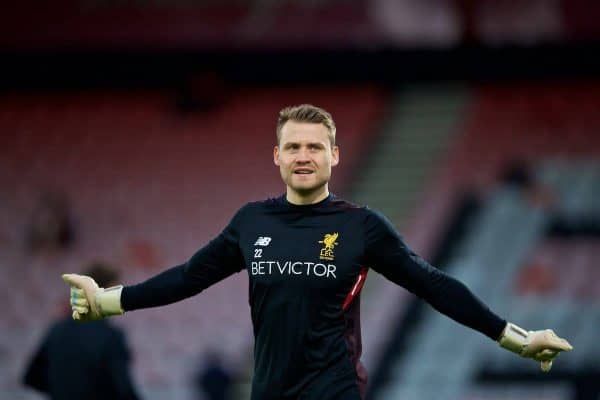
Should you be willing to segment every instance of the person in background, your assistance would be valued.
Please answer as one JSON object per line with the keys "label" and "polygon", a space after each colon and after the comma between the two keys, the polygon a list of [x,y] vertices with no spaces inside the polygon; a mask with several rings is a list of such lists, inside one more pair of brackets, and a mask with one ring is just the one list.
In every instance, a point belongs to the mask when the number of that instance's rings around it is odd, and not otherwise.
{"label": "person in background", "polygon": [[47,251],[51,252],[56,251],[65,250],[71,247],[74,241],[74,228],[69,205],[65,196],[58,192],[48,192],[41,196],[33,212],[26,234],[26,244],[27,248],[30,252],[35,254]]}
{"label": "person in background", "polygon": [[[137,400],[139,397],[131,380],[129,369],[131,358],[124,333],[106,320],[85,324],[72,320],[70,312],[61,319],[52,324],[37,350],[33,354],[23,375],[23,383],[27,386],[46,394],[52,400],[93,400],[97,399],[108,400]],[[86,269],[85,273],[104,285],[109,286],[119,279],[117,271],[107,264],[100,262],[92,262]]]}
{"label": "person in background", "polygon": [[224,364],[222,359],[218,353],[214,351],[210,351],[205,355],[203,364],[195,377],[195,384],[201,397],[209,400],[226,400],[231,399],[231,389],[233,381],[233,377],[231,372]]}

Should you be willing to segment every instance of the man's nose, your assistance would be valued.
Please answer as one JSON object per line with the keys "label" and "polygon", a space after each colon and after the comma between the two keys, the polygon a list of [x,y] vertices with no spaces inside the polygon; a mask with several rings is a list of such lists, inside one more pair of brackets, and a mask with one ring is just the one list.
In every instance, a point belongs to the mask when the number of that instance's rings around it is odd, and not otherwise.
{"label": "man's nose", "polygon": [[309,150],[305,148],[301,148],[298,152],[297,159],[295,159],[299,162],[308,162],[310,161]]}

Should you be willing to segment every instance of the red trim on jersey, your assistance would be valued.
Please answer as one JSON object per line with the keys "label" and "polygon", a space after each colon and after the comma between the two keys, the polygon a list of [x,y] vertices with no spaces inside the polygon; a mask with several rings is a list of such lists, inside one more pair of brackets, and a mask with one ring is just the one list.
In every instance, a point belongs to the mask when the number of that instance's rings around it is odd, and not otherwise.
{"label": "red trim on jersey", "polygon": [[357,279],[350,292],[347,296],[342,306],[342,310],[345,311],[352,301],[361,290],[365,282],[368,271],[368,267],[362,267]]}

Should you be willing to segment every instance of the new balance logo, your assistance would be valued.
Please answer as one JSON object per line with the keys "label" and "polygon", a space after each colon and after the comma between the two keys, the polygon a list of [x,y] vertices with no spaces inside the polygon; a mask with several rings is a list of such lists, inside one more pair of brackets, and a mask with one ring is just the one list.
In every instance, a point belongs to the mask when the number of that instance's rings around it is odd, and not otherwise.
{"label": "new balance logo", "polygon": [[258,238],[254,245],[257,246],[268,246],[272,240],[271,237],[261,237],[263,236],[259,237]]}

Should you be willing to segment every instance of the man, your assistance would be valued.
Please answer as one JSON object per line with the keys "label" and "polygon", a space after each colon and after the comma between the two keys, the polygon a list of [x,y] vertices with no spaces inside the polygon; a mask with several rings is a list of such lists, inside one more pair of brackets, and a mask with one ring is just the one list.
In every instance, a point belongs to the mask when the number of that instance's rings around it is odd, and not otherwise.
{"label": "man", "polygon": [[[134,400],[139,399],[130,378],[129,369],[130,358],[124,335],[120,330],[113,327],[106,321],[97,321],[87,324],[82,324],[75,321],[69,315],[53,324],[40,347],[33,356],[26,370],[23,380],[26,385],[49,395],[50,399],[63,400],[92,400],[97,399]],[[118,278],[117,272],[103,263],[93,262],[85,272],[102,286],[114,284]]]}
{"label": "man", "polygon": [[255,338],[255,372],[252,385],[252,400],[288,399],[357,400],[363,396],[367,376],[359,360],[361,352],[358,294],[366,277],[367,268],[371,268],[426,300],[439,311],[499,342],[502,347],[542,362],[543,368],[547,370],[558,353],[572,347],[549,331],[528,332],[496,316],[461,283],[433,267],[409,249],[389,222],[381,215],[365,207],[356,206],[330,194],[328,188],[331,170],[339,161],[339,150],[335,143],[336,128],[330,114],[324,110],[310,105],[284,108],[280,113],[277,126],[277,142],[273,156],[286,186],[286,193],[278,198],[247,204],[238,211],[222,233],[191,257],[187,263],[172,268],[138,285],[101,289],[89,278],[71,274],[63,275],[70,285],[74,319],[93,320],[141,308],[165,305],[194,295],[213,284],[243,269],[249,273],[251,315]]}

